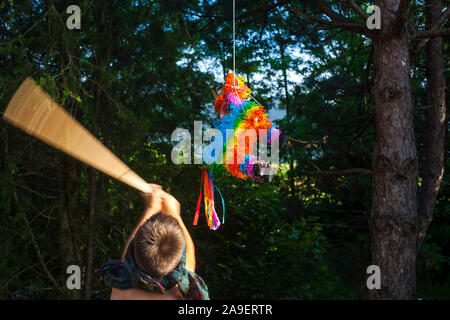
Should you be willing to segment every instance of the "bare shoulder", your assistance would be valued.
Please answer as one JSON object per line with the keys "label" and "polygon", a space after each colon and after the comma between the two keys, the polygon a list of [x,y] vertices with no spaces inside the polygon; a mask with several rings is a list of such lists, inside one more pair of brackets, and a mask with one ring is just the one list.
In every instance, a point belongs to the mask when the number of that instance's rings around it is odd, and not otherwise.
{"label": "bare shoulder", "polygon": [[174,286],[174,287],[168,290],[165,294],[147,291],[141,289],[135,288],[124,290],[122,290],[115,288],[112,289],[110,300],[115,300],[183,300],[183,296],[178,289],[178,286]]}

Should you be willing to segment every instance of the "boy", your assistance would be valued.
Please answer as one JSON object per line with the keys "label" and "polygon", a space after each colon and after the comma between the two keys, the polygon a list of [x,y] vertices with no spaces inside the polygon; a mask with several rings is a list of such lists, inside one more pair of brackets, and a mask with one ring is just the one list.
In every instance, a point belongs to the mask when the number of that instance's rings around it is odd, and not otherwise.
{"label": "boy", "polygon": [[195,269],[195,255],[193,242],[180,216],[180,204],[174,197],[163,191],[160,186],[151,184],[153,192],[149,194],[141,194],[146,206],[145,212],[131,234],[122,254],[121,261],[110,261],[103,266],[101,272],[106,284],[112,287],[111,300],[168,300],[191,299],[209,299],[206,285],[200,277],[194,273]]}

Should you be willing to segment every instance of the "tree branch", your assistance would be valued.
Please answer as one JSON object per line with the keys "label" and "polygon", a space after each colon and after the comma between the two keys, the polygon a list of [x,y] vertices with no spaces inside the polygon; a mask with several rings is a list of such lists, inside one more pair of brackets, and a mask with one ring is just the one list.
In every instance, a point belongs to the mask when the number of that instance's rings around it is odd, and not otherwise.
{"label": "tree branch", "polygon": [[346,141],[335,143],[330,143],[326,140],[328,136],[324,136],[322,140],[313,140],[307,141],[309,140],[296,139],[289,137],[288,136],[288,140],[294,142],[307,145],[312,145],[317,148],[320,145],[326,144],[334,146],[343,145],[350,145],[354,143],[357,139],[361,137],[364,132],[369,128],[373,121],[375,117],[375,113],[370,113],[365,117],[359,120],[362,120],[367,119],[367,120],[366,124],[361,127],[352,138]]}
{"label": "tree branch", "polygon": [[318,0],[319,4],[318,4],[324,14],[328,16],[332,21],[337,21],[354,23],[355,21],[352,19],[347,18],[338,13],[331,9],[331,7],[323,0]]}
{"label": "tree branch", "polygon": [[317,22],[322,28],[326,30],[338,28],[343,28],[350,31],[355,32],[369,36],[368,30],[365,24],[346,18],[338,14],[332,10],[326,8],[328,7],[323,7],[324,13],[333,20],[327,20],[313,16],[309,14],[303,12],[292,7],[288,7],[287,10],[291,13],[298,16],[302,17],[310,21]]}
{"label": "tree branch", "polygon": [[[24,37],[40,23],[43,21],[48,14],[50,10],[50,7],[41,18],[37,21],[27,30],[22,34],[22,37]],[[10,43],[12,43],[18,40],[19,38],[17,37],[13,39],[10,39],[12,40],[6,42],[0,43],[0,45],[4,45]],[[12,35],[12,33],[6,29],[4,30],[8,31],[10,36]]]}
{"label": "tree branch", "polygon": [[[221,13],[223,14],[217,13],[215,14],[209,11],[205,13],[199,12],[195,12],[196,8],[194,8],[188,4],[182,3],[184,4],[175,4],[174,7],[181,12],[186,15],[190,15],[201,18],[210,20],[211,21],[226,21],[231,19],[230,13],[225,12]],[[291,0],[281,0],[263,7],[258,7],[254,9],[248,10],[234,18],[238,21],[249,17],[253,17],[258,14],[267,14],[273,10],[283,6],[287,4]],[[185,9],[186,7],[189,11]]]}
{"label": "tree branch", "polygon": [[327,143],[325,137],[323,141],[316,140],[314,141],[309,141],[305,140],[290,138],[289,136],[288,140],[291,141],[302,144],[310,145],[314,145],[316,148],[319,145]]}
{"label": "tree branch", "polygon": [[266,13],[266,14],[275,9],[279,7],[281,7],[287,4],[288,4],[289,0],[281,0],[276,3],[273,3],[273,4],[266,7],[259,8],[252,10],[250,10],[236,17],[236,20],[240,20],[251,16],[255,16],[255,14],[262,13]]}
{"label": "tree branch", "polygon": [[440,29],[440,28],[444,22],[445,24],[446,20],[450,17],[450,10],[446,9],[442,14],[440,18],[427,30],[422,31],[415,34],[414,38],[421,38],[425,39],[421,41],[418,46],[417,51],[418,52],[420,52],[424,47],[428,41],[426,38],[430,38],[435,37],[449,35],[450,33],[449,34],[450,29]]}
{"label": "tree branch", "polygon": [[[446,36],[450,35],[450,28],[445,28],[447,29],[429,30],[427,30],[420,32],[417,34],[416,34],[415,38],[430,38],[437,37]],[[423,47],[426,43],[425,44],[420,47],[423,48]]]}
{"label": "tree branch", "polygon": [[334,224],[318,223],[314,223],[314,225],[317,225],[325,227],[333,227],[345,229],[368,229],[368,227],[366,226],[354,226],[339,224]]}
{"label": "tree branch", "polygon": [[29,222],[25,212],[22,208],[21,204],[16,193],[16,191],[13,191],[13,197],[19,209],[22,213],[26,231],[28,232],[31,239],[32,244],[38,257],[39,262],[41,265],[44,272],[50,281],[56,289],[60,290],[60,288],[52,275],[48,269],[46,263],[45,263],[43,258],[39,247],[37,243]]}
{"label": "tree branch", "polygon": [[335,170],[329,170],[314,172],[310,172],[300,171],[300,174],[302,174],[306,176],[317,177],[337,177],[354,175],[359,176],[371,176],[372,174],[371,170],[363,168],[351,168],[353,169]]}
{"label": "tree branch", "polygon": [[368,17],[367,16],[365,12],[363,11],[361,7],[356,4],[353,0],[346,0],[346,1],[350,7],[354,9],[357,14],[365,21],[366,21]]}

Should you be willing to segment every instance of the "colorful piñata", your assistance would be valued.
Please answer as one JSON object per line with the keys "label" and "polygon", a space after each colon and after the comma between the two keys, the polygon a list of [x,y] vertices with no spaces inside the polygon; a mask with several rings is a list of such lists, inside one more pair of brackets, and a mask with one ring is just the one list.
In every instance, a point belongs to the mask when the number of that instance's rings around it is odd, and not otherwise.
{"label": "colorful pi\u00f1ata", "polygon": [[[251,179],[256,182],[264,182],[269,180],[269,176],[263,174],[261,169],[269,166],[261,161],[254,155],[257,142],[262,142],[265,138],[270,145],[272,139],[278,139],[280,132],[268,117],[264,107],[250,99],[251,90],[246,86],[243,77],[238,77],[230,70],[225,79],[225,83],[219,95],[215,94],[216,98],[214,104],[215,112],[219,115],[214,128],[221,132],[224,142],[222,155],[214,155],[214,164],[210,166],[208,171],[205,167],[202,171],[201,188],[194,220],[194,226],[198,221],[201,201],[202,189],[205,196],[205,213],[209,228],[215,230],[221,225],[214,207],[214,188],[221,194],[214,184],[211,172],[218,166],[222,166],[235,177],[242,179]],[[223,218],[225,214],[224,201],[222,197]],[[229,132],[233,132],[230,139]],[[208,156],[204,154],[203,159]]]}

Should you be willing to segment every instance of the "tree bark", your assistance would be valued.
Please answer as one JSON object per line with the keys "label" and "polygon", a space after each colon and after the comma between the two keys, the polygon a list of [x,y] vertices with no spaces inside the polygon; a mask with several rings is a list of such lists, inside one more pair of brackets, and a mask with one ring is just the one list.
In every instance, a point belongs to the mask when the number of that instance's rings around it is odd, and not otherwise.
{"label": "tree bark", "polygon": [[398,23],[396,12],[399,8],[400,0],[382,0],[375,3],[381,8],[381,28],[374,42],[375,62],[375,76],[372,92],[376,115],[376,141],[372,162],[372,208],[369,221],[371,235],[373,264],[379,265],[381,274],[381,289],[370,291],[369,296],[374,299],[414,299],[416,294],[416,280],[415,267],[416,261],[417,205],[416,197],[418,170],[418,165],[413,126],[413,104],[411,92],[409,45],[409,39],[402,24]]}
{"label": "tree bark", "polygon": [[[427,13],[428,29],[412,35],[407,33],[410,0],[378,0],[374,2],[381,10],[381,30],[368,31],[364,24],[348,19],[335,12],[323,1],[319,2],[320,10],[331,19],[326,20],[299,10],[292,6],[288,7],[288,12],[314,22],[323,29],[341,28],[366,35],[373,40],[375,75],[371,90],[376,116],[376,142],[372,159],[372,208],[369,220],[373,263],[381,268],[381,290],[370,290],[369,297],[375,299],[414,299],[416,295],[416,279],[415,268],[417,252],[432,218],[434,206],[443,174],[444,144],[446,127],[445,116],[445,83],[441,39],[434,39],[427,49],[427,72],[430,107],[427,114],[425,160],[421,192],[417,198],[418,168],[418,161],[413,128],[413,104],[410,74],[411,63],[409,54],[411,41],[418,38],[427,38],[421,40],[416,51],[420,50],[430,38],[448,34],[450,29],[439,29],[449,15],[449,11],[442,12],[442,0],[427,0]],[[363,19],[365,17],[354,1],[346,1]],[[301,143],[309,143],[301,140],[289,139]]]}
{"label": "tree bark", "polygon": [[[417,252],[419,250],[428,228],[432,220],[434,207],[440,186],[444,171],[444,144],[446,128],[446,124],[445,120],[446,116],[445,89],[444,67],[442,49],[442,38],[437,37],[429,40],[426,47],[426,73],[428,89],[428,105],[431,106],[427,109],[426,120],[426,125],[424,159],[424,164],[422,176],[422,185],[419,194],[418,210],[419,218],[419,226],[417,244]],[[427,21],[430,26],[434,25],[441,17],[442,7],[442,0],[427,0]]]}

